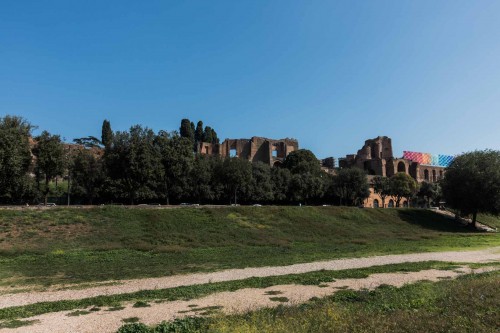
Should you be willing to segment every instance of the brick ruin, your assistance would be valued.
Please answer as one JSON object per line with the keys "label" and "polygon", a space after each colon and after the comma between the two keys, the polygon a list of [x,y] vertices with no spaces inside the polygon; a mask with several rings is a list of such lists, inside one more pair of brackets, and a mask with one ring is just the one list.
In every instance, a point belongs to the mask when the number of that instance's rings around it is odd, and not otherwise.
{"label": "brick ruin", "polygon": [[282,139],[271,139],[255,136],[250,139],[227,139],[219,144],[213,144],[204,142],[200,142],[197,147],[197,152],[201,154],[225,157],[236,157],[243,158],[252,162],[261,162],[273,166],[280,165],[289,153],[299,149],[299,145],[297,140],[288,138]]}
{"label": "brick ruin", "polygon": [[[343,168],[350,167],[355,167],[360,168],[366,171],[370,182],[376,176],[390,177],[399,172],[403,172],[409,175],[419,183],[424,181],[432,183],[440,180],[443,176],[445,171],[445,167],[432,165],[425,165],[403,158],[395,158],[393,154],[392,143],[390,138],[386,136],[379,136],[377,138],[366,140],[364,145],[356,154],[348,155],[345,158],[339,159],[339,167]],[[381,200],[379,196],[375,194],[371,186],[369,198],[365,200],[364,207],[379,207]],[[395,198],[388,198],[386,203],[388,207],[393,207],[395,203]],[[408,202],[402,200],[402,206],[408,206]]]}
{"label": "brick ruin", "polygon": [[357,167],[366,171],[369,176],[380,176],[389,177],[399,172],[403,172],[409,175],[419,183],[423,181],[430,182],[436,182],[443,177],[445,168],[440,166],[428,165],[423,165],[413,161],[403,158],[395,158],[393,154],[392,143],[391,139],[386,136],[379,136],[377,138],[366,140],[364,146],[354,155],[348,155],[344,158],[339,160],[339,167]]}

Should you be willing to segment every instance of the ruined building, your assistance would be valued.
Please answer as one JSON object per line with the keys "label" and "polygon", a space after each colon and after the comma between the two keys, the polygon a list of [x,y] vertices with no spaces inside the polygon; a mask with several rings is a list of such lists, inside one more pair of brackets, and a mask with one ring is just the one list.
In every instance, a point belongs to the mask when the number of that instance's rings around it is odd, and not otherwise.
{"label": "ruined building", "polygon": [[289,153],[299,149],[299,145],[297,140],[288,138],[277,140],[254,136],[250,139],[227,139],[219,144],[215,144],[203,142],[199,142],[197,148],[198,153],[202,154],[226,157],[237,157],[246,159],[252,162],[262,162],[272,166],[280,165]]}
{"label": "ruined building", "polygon": [[339,167],[357,167],[363,169],[370,175],[384,176],[389,177],[399,172],[403,172],[411,176],[418,182],[426,181],[429,182],[435,182],[443,177],[446,165],[437,165],[438,163],[433,164],[430,158],[427,164],[420,163],[407,157],[413,155],[405,153],[405,157],[397,158],[393,156],[392,144],[391,139],[385,136],[379,136],[379,137],[365,141],[364,146],[358,151],[356,155],[348,155],[344,158],[339,160]]}
{"label": "ruined building", "polygon": [[[407,173],[418,182],[436,182],[442,178],[446,168],[453,158],[452,156],[442,155],[437,155],[433,156],[429,154],[410,152],[405,151],[403,157],[399,158],[395,158],[393,154],[392,143],[390,138],[385,136],[381,136],[365,141],[364,145],[356,154],[348,155],[345,158],[339,159],[339,167],[343,168],[348,167],[355,167],[363,169],[367,172],[370,183],[374,176],[378,176],[389,177],[399,172]],[[380,197],[370,188],[370,198],[365,200],[364,207],[378,207],[381,203]],[[394,198],[388,198],[387,203],[388,207],[394,207]],[[408,202],[402,200],[402,206],[407,206]]]}

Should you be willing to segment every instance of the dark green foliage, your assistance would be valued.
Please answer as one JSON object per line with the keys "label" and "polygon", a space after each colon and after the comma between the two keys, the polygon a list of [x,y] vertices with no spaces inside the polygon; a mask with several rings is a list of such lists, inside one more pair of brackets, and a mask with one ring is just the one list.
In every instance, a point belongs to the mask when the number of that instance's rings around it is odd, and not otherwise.
{"label": "dark green foliage", "polygon": [[86,198],[87,203],[92,204],[95,197],[97,197],[105,180],[105,175],[103,161],[100,157],[96,156],[92,150],[82,149],[73,154],[70,166],[71,186],[72,194],[81,197]]}
{"label": "dark green foliage", "polygon": [[161,157],[159,152],[154,146],[155,136],[152,130],[137,125],[132,127],[128,132],[117,132],[114,134],[112,147],[107,150],[105,157],[106,168],[111,181],[106,187],[110,190],[112,195],[119,198],[126,198],[132,204],[139,200],[147,200],[155,197],[155,191],[160,174],[160,163]]}
{"label": "dark green foliage", "polygon": [[104,120],[102,125],[101,134],[101,142],[105,147],[106,148],[110,148],[111,145],[113,140],[113,132],[111,128],[110,121],[106,120]]}
{"label": "dark green foliage", "polygon": [[260,162],[252,164],[252,173],[249,196],[253,202],[272,202],[274,198],[273,187],[271,176],[271,167],[268,165]]}
{"label": "dark green foliage", "polygon": [[321,171],[321,169],[319,161],[316,157],[310,150],[305,149],[301,149],[296,151],[291,152],[285,159],[282,166],[290,170],[292,174],[306,174],[304,173],[319,174]]}
{"label": "dark green foliage", "polygon": [[478,213],[485,213],[498,214],[500,211],[500,151],[488,150],[465,153],[455,158],[451,164],[447,169],[442,184],[443,195],[446,201],[447,205],[458,210],[464,215],[472,214],[472,224],[475,225]]}
{"label": "dark green foliage", "polygon": [[0,119],[0,202],[9,203],[15,203],[20,199],[28,197],[32,189],[32,183],[28,173],[32,162],[29,139],[33,126],[21,117],[11,116],[6,116]]}
{"label": "dark green foliage", "polygon": [[203,127],[203,123],[201,120],[199,121],[198,122],[195,130],[194,137],[195,142],[199,142],[203,141],[203,136],[204,132]]}
{"label": "dark green foliage", "polygon": [[426,206],[429,207],[433,204],[432,203],[436,204],[436,200],[437,202],[441,196],[441,189],[439,184],[437,183],[422,182],[418,191],[417,196],[422,199],[426,201]]}
{"label": "dark green foliage", "polygon": [[52,135],[46,131],[43,131],[40,136],[36,137],[36,145],[32,152],[36,158],[35,174],[38,182],[38,185],[41,179],[45,180],[43,190],[45,205],[47,202],[48,195],[50,190],[49,185],[50,181],[57,176],[60,176],[64,174],[66,163],[66,159],[62,142],[59,135]]}
{"label": "dark green foliage", "polygon": [[102,144],[100,140],[93,136],[87,136],[89,137],[77,138],[73,139],[73,142],[86,148],[99,148],[101,144]]}
{"label": "dark green foliage", "polygon": [[194,133],[194,125],[189,119],[183,119],[182,118],[179,132],[181,137],[188,139],[191,143],[194,143],[195,134]]}
{"label": "dark green foliage", "polygon": [[127,324],[123,326],[119,329],[117,333],[152,333],[152,331],[149,327],[144,324],[140,323],[133,323],[131,324]]}
{"label": "dark green foliage", "polygon": [[347,168],[345,169],[341,169],[333,179],[333,187],[336,194],[340,199],[340,204],[351,205],[358,205],[362,204],[362,201],[369,196],[369,185],[367,179],[366,174],[363,170],[356,168]]}
{"label": "dark green foliage", "polygon": [[373,185],[374,193],[378,194],[381,198],[382,202],[382,208],[385,208],[385,199],[389,196],[391,195],[391,188],[389,178],[385,177],[377,176],[373,178]]}
{"label": "dark green foliage", "polygon": [[224,189],[225,198],[230,202],[236,204],[240,195],[246,198],[251,185],[252,175],[252,164],[247,160],[234,157],[232,158],[226,158],[216,171],[218,175],[220,183],[221,183]]}
{"label": "dark green foliage", "polygon": [[175,134],[171,135],[166,132],[161,131],[155,139],[154,145],[156,154],[158,154],[159,161],[158,170],[157,197],[165,199],[167,204],[170,204],[170,199],[172,196],[179,198],[186,194],[189,183],[189,177],[193,164],[194,157],[192,150],[192,144],[190,140],[184,137],[179,136]]}
{"label": "dark green foliage", "polygon": [[396,201],[396,207],[399,207],[402,198],[407,198],[408,202],[418,189],[418,185],[412,177],[405,173],[399,172],[392,176],[389,180],[390,187],[390,191],[391,195],[395,197]]}

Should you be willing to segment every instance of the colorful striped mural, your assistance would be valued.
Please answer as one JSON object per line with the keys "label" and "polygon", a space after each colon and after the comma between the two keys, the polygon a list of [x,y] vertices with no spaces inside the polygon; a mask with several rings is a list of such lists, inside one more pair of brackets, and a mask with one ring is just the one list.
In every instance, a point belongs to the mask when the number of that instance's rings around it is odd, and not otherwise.
{"label": "colorful striped mural", "polygon": [[450,165],[454,158],[454,156],[446,155],[434,155],[426,153],[415,152],[407,151],[403,151],[403,158],[425,165],[430,165],[434,166],[447,167]]}

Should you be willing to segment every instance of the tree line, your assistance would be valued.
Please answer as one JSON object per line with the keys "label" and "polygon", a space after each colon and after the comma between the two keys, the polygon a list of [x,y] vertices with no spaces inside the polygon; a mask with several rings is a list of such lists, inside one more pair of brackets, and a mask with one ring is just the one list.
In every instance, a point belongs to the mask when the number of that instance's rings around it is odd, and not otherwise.
{"label": "tree line", "polygon": [[188,119],[182,119],[179,131],[161,131],[157,132],[139,125],[132,126],[128,131],[113,131],[108,120],[103,121],[100,138],[90,136],[73,140],[77,145],[65,145],[59,136],[43,130],[39,136],[31,138],[34,127],[22,117],[8,116],[0,119],[0,201],[5,204],[46,202],[54,193],[54,179],[63,179],[66,188],[62,196],[71,197],[71,202],[82,204],[117,203],[133,204],[144,203],[176,204],[184,202],[208,204],[249,204],[253,203],[270,204],[330,204],[359,205],[369,194],[369,187],[364,171],[357,169],[340,170],[335,176],[322,171],[318,160],[311,151],[302,149],[291,153],[284,161],[282,167],[272,167],[263,163],[252,163],[244,159],[203,155],[198,153],[196,147],[199,142],[220,143],[215,130],[199,121],[196,126]]}

